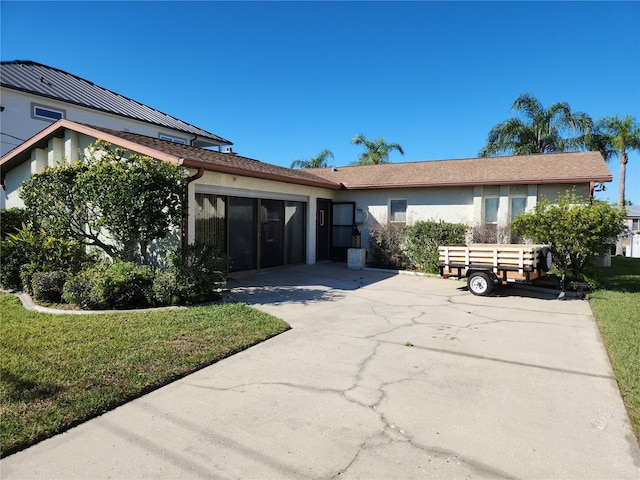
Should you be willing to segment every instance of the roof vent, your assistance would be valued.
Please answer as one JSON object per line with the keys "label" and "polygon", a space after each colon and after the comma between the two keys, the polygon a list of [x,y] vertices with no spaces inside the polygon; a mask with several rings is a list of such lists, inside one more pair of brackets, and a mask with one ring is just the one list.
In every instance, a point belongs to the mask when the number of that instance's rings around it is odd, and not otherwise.
{"label": "roof vent", "polygon": [[339,170],[335,167],[332,167],[332,171],[335,172]]}

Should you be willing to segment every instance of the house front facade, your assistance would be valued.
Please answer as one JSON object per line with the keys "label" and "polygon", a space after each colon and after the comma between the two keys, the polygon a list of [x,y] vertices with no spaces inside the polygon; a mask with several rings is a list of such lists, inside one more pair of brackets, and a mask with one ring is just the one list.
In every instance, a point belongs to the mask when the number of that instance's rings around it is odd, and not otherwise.
{"label": "house front facade", "polygon": [[269,164],[231,153],[204,149],[136,133],[82,124],[61,119],[1,158],[2,196],[7,208],[23,205],[19,195],[20,183],[47,167],[79,160],[88,146],[100,139],[133,152],[182,166],[189,180],[187,213],[182,232],[177,233],[184,243],[202,242],[221,249],[230,258],[230,271],[254,270],[301,263],[311,264],[324,259],[344,260],[351,245],[354,225],[359,229],[363,249],[367,248],[369,230],[377,225],[396,224],[412,224],[419,220],[440,220],[499,230],[506,227],[517,214],[531,210],[542,197],[553,199],[571,189],[586,198],[592,195],[597,184],[611,181],[611,175],[600,153],[589,152],[398,163],[378,165],[296,170]]}

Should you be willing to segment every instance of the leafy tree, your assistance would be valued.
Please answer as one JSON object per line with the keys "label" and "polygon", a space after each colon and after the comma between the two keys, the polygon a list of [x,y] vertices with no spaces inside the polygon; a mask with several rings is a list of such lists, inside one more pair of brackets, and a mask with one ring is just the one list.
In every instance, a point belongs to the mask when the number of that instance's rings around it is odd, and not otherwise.
{"label": "leafy tree", "polygon": [[615,157],[619,157],[620,161],[618,196],[617,205],[621,208],[626,204],[625,199],[626,166],[628,162],[628,150],[640,150],[640,127],[631,115],[627,115],[623,118],[616,116],[602,117],[596,124],[596,132],[593,137],[591,146],[601,152],[605,160],[608,161]]}
{"label": "leafy tree", "polygon": [[362,133],[359,133],[352,138],[351,143],[357,145],[361,145],[365,147],[366,151],[360,154],[357,162],[354,162],[358,165],[367,165],[388,163],[389,155],[391,151],[396,150],[404,156],[404,150],[399,144],[395,143],[389,144],[385,143],[383,137],[379,137],[377,140],[373,141],[366,139]]}
{"label": "leafy tree", "polygon": [[334,154],[328,149],[323,149],[317,156],[312,158],[308,160],[294,160],[291,165],[291,168],[324,168],[329,166],[327,162],[328,157],[334,158]]}
{"label": "leafy tree", "polygon": [[88,245],[99,247],[111,257],[128,260],[138,253],[144,258],[148,244],[153,240],[165,237],[173,226],[180,225],[186,182],[184,171],[179,166],[128,152],[120,148],[112,148],[110,144],[100,142],[90,150],[83,161],[47,169],[22,184],[21,196],[34,221],[50,235],[59,238],[77,239]]}
{"label": "leafy tree", "polygon": [[511,109],[520,112],[524,118],[515,117],[506,120],[493,127],[487,136],[487,143],[479,153],[482,157],[499,155],[504,153],[518,155],[571,151],[586,148],[593,128],[593,121],[588,115],[582,112],[572,112],[568,104],[564,102],[555,103],[549,109],[545,109],[538,99],[529,94],[521,94],[513,103]]}
{"label": "leafy tree", "polygon": [[572,191],[560,196],[555,204],[544,198],[537,204],[534,210],[519,216],[512,222],[513,232],[528,238],[534,242],[550,245],[554,263],[563,276],[581,276],[591,258],[606,252],[622,230],[625,212],[602,201],[586,203]]}

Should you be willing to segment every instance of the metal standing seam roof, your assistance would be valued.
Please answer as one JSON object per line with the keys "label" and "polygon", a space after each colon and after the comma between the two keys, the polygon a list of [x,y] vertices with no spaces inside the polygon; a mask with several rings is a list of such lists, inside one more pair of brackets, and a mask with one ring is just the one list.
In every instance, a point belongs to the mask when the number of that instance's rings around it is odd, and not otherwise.
{"label": "metal standing seam roof", "polygon": [[214,134],[128,98],[67,72],[32,61],[20,60],[0,62],[0,82],[3,87],[30,93],[36,95],[49,98],[140,121],[202,137],[224,145],[232,145],[232,142]]}

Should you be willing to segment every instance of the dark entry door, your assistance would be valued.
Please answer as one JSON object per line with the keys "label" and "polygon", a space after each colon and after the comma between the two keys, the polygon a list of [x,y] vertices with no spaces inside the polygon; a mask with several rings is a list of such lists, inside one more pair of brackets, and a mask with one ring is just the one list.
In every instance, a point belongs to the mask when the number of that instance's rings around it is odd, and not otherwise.
{"label": "dark entry door", "polygon": [[331,247],[331,259],[336,260],[346,261],[347,257],[347,251],[351,246],[351,241],[352,229],[355,222],[355,202],[342,202],[338,203],[332,203]]}
{"label": "dark entry door", "polygon": [[277,200],[262,200],[260,209],[261,223],[261,239],[260,262],[260,268],[266,268],[283,265],[284,261],[284,202]]}
{"label": "dark entry door", "polygon": [[317,260],[326,260],[330,258],[331,206],[331,200],[318,199],[317,202],[316,228],[317,234],[317,243],[316,254]]}

